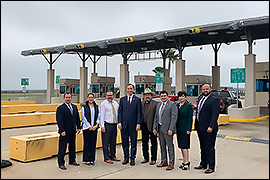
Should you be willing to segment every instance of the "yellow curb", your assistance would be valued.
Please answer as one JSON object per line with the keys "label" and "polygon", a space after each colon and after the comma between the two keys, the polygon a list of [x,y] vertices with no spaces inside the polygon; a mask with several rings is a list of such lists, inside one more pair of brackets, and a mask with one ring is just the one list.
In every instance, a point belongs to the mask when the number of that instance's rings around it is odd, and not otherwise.
{"label": "yellow curb", "polygon": [[258,118],[244,119],[234,119],[230,118],[229,121],[232,122],[253,122],[267,119],[268,117],[269,119],[269,114],[268,116],[258,117]]}
{"label": "yellow curb", "polygon": [[230,136],[226,136],[223,138],[227,139],[231,139],[243,141],[249,141],[252,139],[250,138],[243,138]]}

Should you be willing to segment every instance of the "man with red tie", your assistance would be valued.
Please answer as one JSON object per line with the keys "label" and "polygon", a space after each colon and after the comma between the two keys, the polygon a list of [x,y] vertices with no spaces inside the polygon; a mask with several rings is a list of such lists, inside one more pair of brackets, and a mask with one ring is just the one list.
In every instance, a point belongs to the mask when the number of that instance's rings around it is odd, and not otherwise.
{"label": "man with red tie", "polygon": [[[122,146],[124,154],[124,161],[122,162],[123,166],[129,162],[129,156],[130,158],[130,165],[134,166],[135,165],[135,161],[137,148],[137,133],[139,129],[140,131],[141,117],[141,99],[133,94],[133,92],[135,88],[133,84],[127,84],[126,89],[128,94],[125,96],[120,98],[119,106],[118,111],[118,127],[121,131],[122,142]],[[129,137],[131,141],[131,154],[129,154]]]}

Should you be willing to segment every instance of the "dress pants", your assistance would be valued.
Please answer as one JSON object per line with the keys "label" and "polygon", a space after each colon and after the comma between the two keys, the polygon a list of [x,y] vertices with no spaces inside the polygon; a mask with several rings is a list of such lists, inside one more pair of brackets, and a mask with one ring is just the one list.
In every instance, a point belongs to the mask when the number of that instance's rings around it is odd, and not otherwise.
{"label": "dress pants", "polygon": [[151,161],[156,161],[157,159],[157,136],[154,135],[153,132],[150,132],[147,127],[147,124],[143,123],[141,124],[142,134],[142,144],[143,156],[145,160],[149,161],[149,137],[151,141]]}
{"label": "dress pants", "polygon": [[117,124],[110,124],[105,122],[104,126],[105,126],[106,131],[104,134],[102,131],[102,144],[104,160],[108,160],[112,158],[116,158],[115,153],[116,155],[116,146],[117,128]]}
{"label": "dress pants", "polygon": [[197,131],[199,140],[200,142],[201,156],[201,160],[200,165],[201,165],[206,168],[207,168],[207,165],[209,165],[209,169],[215,169],[215,146],[216,136],[217,132],[207,133],[209,132],[203,132]]}
{"label": "dress pants", "polygon": [[124,159],[128,159],[129,157],[129,137],[131,142],[130,156],[131,160],[134,160],[136,158],[137,144],[137,132],[135,128],[133,129],[129,129],[128,127],[124,129],[121,129],[122,146],[124,153]]}
{"label": "dress pants", "polygon": [[85,130],[83,130],[83,135],[84,141],[83,139],[84,144],[83,149],[83,162],[94,162],[95,160],[96,147],[97,135],[97,128],[95,131],[91,131],[87,129]]}
{"label": "dress pants", "polygon": [[69,154],[69,163],[74,163],[75,161],[75,142],[76,134],[67,134],[64,136],[60,135],[59,140],[58,157],[58,165],[60,166],[65,165],[65,162],[64,157],[66,153],[67,145],[68,144],[69,144],[68,148]]}
{"label": "dress pants", "polygon": [[159,133],[159,137],[161,153],[161,162],[166,163],[168,163],[167,158],[167,148],[168,146],[169,161],[169,165],[174,165],[175,163],[175,154],[173,140],[173,135],[169,135],[166,133],[165,135],[164,133],[160,131]]}

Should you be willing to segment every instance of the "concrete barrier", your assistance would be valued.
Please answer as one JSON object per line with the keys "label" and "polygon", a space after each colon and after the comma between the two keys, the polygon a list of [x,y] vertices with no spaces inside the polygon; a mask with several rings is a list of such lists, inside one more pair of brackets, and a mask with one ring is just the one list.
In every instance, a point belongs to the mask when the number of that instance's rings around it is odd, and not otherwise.
{"label": "concrete barrier", "polygon": [[[57,108],[60,104],[47,104],[43,103],[45,104],[28,104],[10,105],[5,105],[1,106],[1,115],[10,114],[28,113],[39,112],[56,112]],[[81,108],[81,104],[75,103],[74,103],[77,107],[79,111]]]}
{"label": "concrete barrier", "polygon": [[[229,115],[225,114],[219,114],[218,121],[218,125],[225,125],[229,124]],[[195,116],[193,116],[192,129],[193,130],[195,130]]]}
{"label": "concrete barrier", "polygon": [[34,104],[37,102],[33,101],[27,100],[29,101],[24,100],[26,101],[1,101],[1,106],[4,105],[12,105],[27,104]]}
{"label": "concrete barrier", "polygon": [[[23,162],[27,162],[51,157],[55,155],[57,155],[58,151],[59,135],[57,132],[46,132],[48,133],[33,134],[31,135],[13,136],[9,138],[9,158],[17,160]],[[82,132],[76,135],[76,152],[79,152],[83,150],[83,134]],[[101,132],[99,128],[97,136],[97,143],[96,147],[98,148],[102,147],[102,146]],[[122,143],[121,138],[121,132],[118,128],[117,131],[117,139],[116,143],[118,144]],[[141,138],[141,131],[139,131],[138,134],[137,139],[140,140]],[[68,146],[66,151],[67,153],[68,151]]]}
{"label": "concrete barrier", "polygon": [[241,108],[237,108],[237,106],[235,104],[228,107],[228,113],[230,117],[229,121],[234,122],[252,122],[260,120],[263,120],[270,116],[268,115],[269,116],[260,117],[260,107],[256,105],[252,106],[245,107]]}

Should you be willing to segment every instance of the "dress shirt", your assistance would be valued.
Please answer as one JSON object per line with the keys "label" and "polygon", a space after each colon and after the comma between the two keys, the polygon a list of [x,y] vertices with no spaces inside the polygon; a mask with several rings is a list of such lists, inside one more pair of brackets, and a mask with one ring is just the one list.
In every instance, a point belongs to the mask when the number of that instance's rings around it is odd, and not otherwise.
{"label": "dress shirt", "polygon": [[130,95],[132,96],[127,95],[127,103],[129,100],[129,96],[130,98],[130,102],[129,102],[131,105],[132,99],[134,94]]}
{"label": "dress shirt", "polygon": [[73,114],[73,109],[71,103],[67,104],[65,101],[65,103],[71,112],[72,116]]}
{"label": "dress shirt", "polygon": [[[113,112],[111,104],[108,100],[106,100],[102,102],[99,107],[100,117],[100,123],[101,127],[104,127],[104,124],[105,122],[110,123],[114,123],[114,119]],[[118,116],[118,108],[119,106],[115,100],[112,100],[112,104],[114,107],[116,114],[116,119]]]}
{"label": "dress shirt", "polygon": [[[82,129],[82,130],[89,129],[87,128],[95,126],[94,121],[95,112],[95,108],[93,107],[94,108],[90,108],[91,116],[91,124],[88,122],[84,114],[85,112],[84,107],[82,107],[81,110],[81,119],[83,124]],[[97,123],[100,123],[100,111],[97,118]]]}

